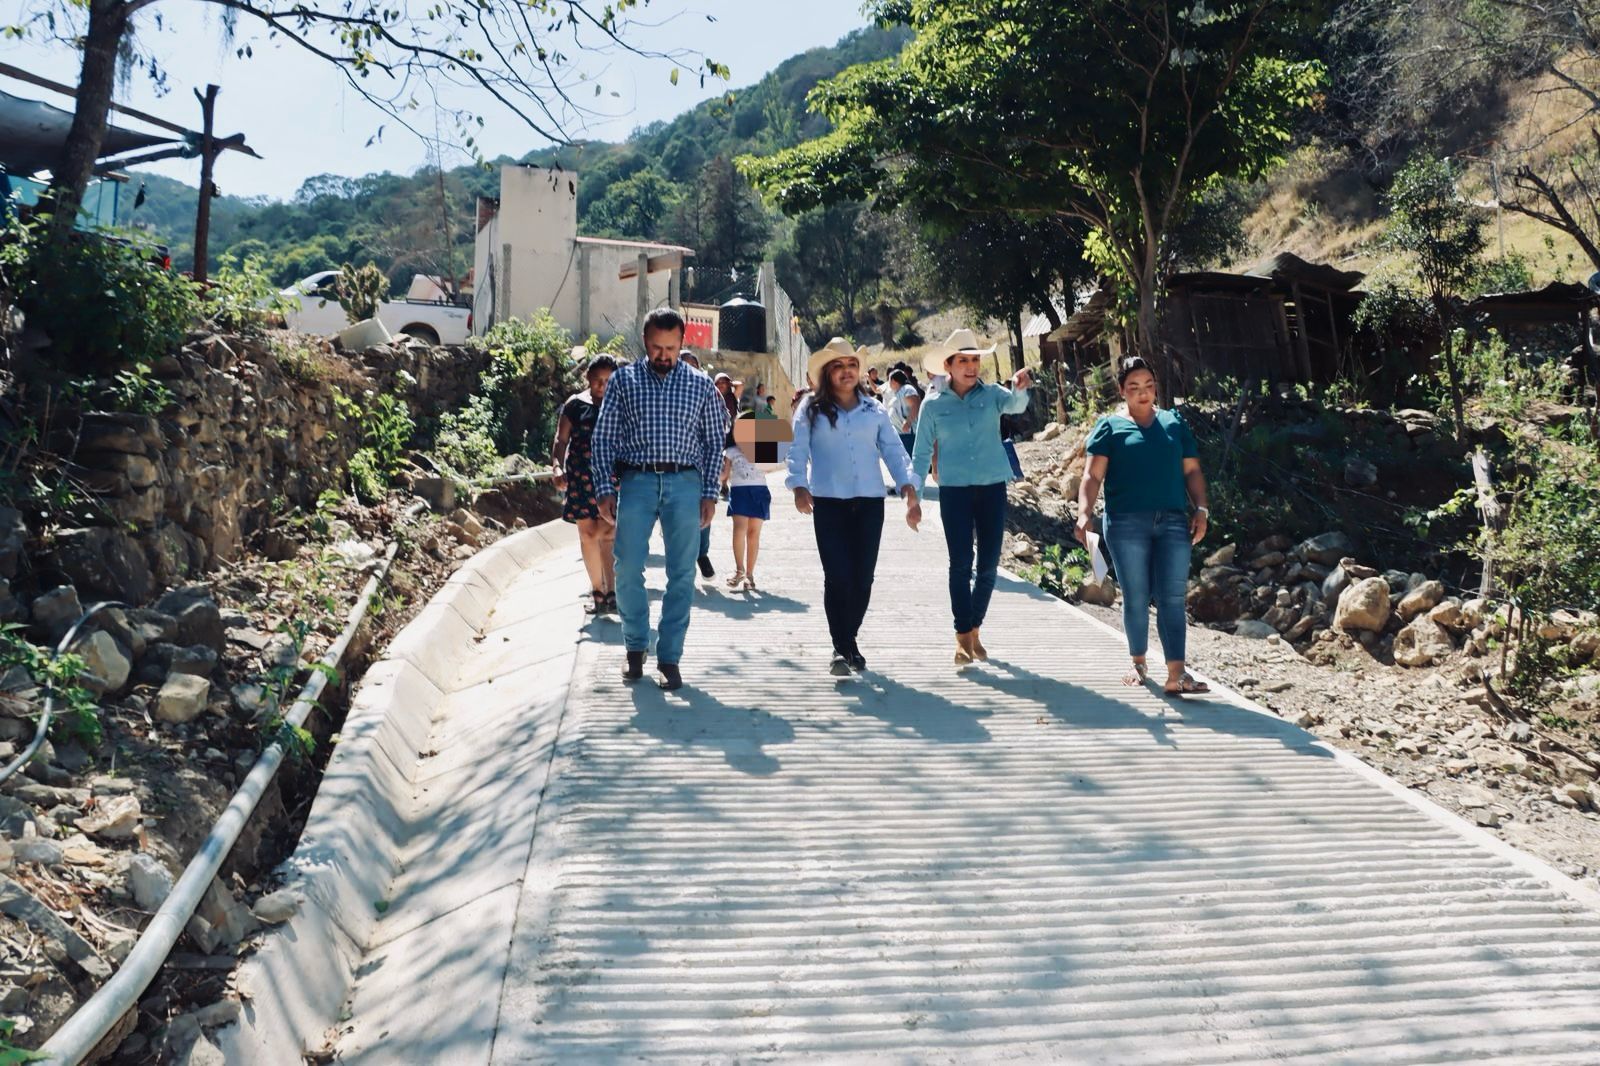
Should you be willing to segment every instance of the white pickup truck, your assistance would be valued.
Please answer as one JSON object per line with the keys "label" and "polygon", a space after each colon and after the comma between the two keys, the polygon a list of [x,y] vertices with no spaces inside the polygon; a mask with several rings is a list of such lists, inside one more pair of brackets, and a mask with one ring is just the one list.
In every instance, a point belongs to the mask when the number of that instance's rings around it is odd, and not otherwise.
{"label": "white pickup truck", "polygon": [[[384,301],[381,305],[377,317],[392,335],[404,334],[432,345],[463,344],[471,333],[471,308],[451,302],[447,293],[426,275],[416,275],[405,299]],[[314,274],[281,291],[282,296],[294,302],[286,313],[287,327],[300,332],[330,336],[346,329],[350,324],[334,290],[338,270],[329,270]]]}

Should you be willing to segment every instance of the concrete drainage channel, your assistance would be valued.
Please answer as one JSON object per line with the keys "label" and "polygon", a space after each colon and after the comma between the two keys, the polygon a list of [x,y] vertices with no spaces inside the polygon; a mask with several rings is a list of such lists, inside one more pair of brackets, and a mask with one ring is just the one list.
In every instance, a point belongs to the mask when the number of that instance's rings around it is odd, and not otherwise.
{"label": "concrete drainage channel", "polygon": [[461,660],[473,647],[503,590],[523,572],[551,554],[576,546],[575,526],[557,520],[507,536],[469,559],[369,668],[351,702],[337,748],[330,759],[295,853],[284,863],[284,888],[300,901],[294,916],[270,932],[262,946],[241,966],[238,983],[244,1001],[241,1022],[213,1034],[227,1063],[289,1064],[324,1046],[341,1013],[399,867],[414,782],[436,715],[442,710]]}

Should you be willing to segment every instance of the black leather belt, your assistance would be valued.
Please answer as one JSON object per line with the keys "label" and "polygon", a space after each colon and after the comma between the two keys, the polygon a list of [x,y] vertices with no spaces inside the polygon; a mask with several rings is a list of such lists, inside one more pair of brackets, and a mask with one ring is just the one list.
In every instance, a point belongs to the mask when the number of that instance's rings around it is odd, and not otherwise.
{"label": "black leather belt", "polygon": [[626,472],[675,473],[698,470],[694,465],[664,462],[646,463],[617,462],[615,465],[618,470]]}

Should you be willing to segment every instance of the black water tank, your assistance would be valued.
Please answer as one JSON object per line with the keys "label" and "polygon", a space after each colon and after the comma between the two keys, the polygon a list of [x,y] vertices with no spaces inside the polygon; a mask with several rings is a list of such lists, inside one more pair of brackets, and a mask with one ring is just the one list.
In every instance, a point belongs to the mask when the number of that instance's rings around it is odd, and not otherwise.
{"label": "black water tank", "polygon": [[736,297],[719,307],[719,349],[732,351],[767,352],[766,310],[762,304],[740,297]]}

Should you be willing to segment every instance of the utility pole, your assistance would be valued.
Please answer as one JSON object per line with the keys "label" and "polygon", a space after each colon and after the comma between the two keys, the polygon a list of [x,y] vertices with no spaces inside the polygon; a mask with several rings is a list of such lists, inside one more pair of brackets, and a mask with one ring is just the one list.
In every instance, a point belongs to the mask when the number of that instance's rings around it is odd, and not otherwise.
{"label": "utility pole", "polygon": [[213,133],[214,107],[219,88],[216,84],[208,84],[204,96],[196,89],[195,95],[202,105],[203,123],[200,147],[201,172],[194,242],[194,259],[193,276],[196,283],[203,285],[208,281],[208,246],[211,199],[213,195],[213,172],[215,159],[218,151]]}

